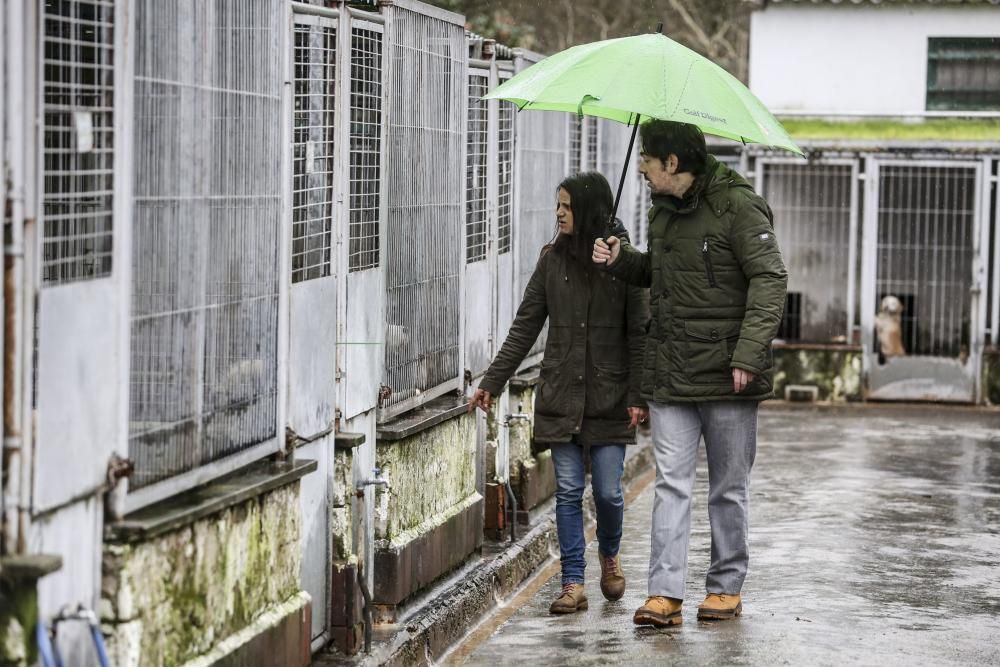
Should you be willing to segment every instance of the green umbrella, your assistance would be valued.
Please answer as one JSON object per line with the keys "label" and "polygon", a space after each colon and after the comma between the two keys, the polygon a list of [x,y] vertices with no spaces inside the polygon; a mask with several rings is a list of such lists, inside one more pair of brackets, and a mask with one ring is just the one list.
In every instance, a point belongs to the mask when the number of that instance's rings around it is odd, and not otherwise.
{"label": "green umbrella", "polygon": [[[513,102],[519,109],[561,111],[605,118],[636,126],[640,120],[659,119],[695,124],[707,133],[747,143],[757,143],[803,154],[785,130],[760,101],[741,83],[717,64],[657,32],[578,45],[551,56],[519,73],[484,97]],[[616,212],[635,136],[634,129],[615,203]]]}
{"label": "green umbrella", "polygon": [[760,101],[741,83],[717,64],[661,34],[653,33],[585,44],[573,47],[545,59],[513,77],[487,95],[485,99],[500,99],[512,102],[520,109],[574,112],[633,124],[638,116],[696,124],[706,133],[748,143],[758,143],[802,154],[785,130]]}

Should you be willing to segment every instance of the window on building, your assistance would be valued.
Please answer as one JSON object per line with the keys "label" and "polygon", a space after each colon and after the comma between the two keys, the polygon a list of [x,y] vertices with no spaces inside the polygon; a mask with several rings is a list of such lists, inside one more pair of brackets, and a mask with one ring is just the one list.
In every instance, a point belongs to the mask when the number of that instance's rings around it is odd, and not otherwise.
{"label": "window on building", "polygon": [[1000,38],[970,38],[930,37],[928,44],[928,66],[926,108],[930,110],[1000,110]]}

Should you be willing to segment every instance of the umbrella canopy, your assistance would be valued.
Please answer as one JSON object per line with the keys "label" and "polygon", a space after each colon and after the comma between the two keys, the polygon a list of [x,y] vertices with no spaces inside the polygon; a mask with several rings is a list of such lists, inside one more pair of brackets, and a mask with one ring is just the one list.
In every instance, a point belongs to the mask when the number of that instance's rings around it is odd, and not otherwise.
{"label": "umbrella canopy", "polygon": [[500,99],[512,102],[520,109],[574,112],[632,124],[639,118],[668,120],[695,124],[707,133],[747,143],[757,143],[803,154],[785,130],[760,101],[738,80],[715,63],[661,34],[652,33],[579,45],[549,57],[516,75],[487,95],[485,99]]}

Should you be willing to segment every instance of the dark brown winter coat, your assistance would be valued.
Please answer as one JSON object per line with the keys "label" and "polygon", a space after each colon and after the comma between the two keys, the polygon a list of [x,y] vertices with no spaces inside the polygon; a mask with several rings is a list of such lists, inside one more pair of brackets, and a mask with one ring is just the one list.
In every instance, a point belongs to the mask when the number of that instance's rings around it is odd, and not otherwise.
{"label": "dark brown winter coat", "polygon": [[586,270],[574,259],[547,247],[541,254],[506,340],[478,387],[497,396],[530,350],[546,321],[550,324],[535,397],[534,440],[538,444],[570,441],[574,437],[586,444],[629,443],[635,442],[635,431],[629,427],[628,407],[646,407],[640,396],[644,336],[649,317],[647,289],[627,286],[624,281],[601,270]]}

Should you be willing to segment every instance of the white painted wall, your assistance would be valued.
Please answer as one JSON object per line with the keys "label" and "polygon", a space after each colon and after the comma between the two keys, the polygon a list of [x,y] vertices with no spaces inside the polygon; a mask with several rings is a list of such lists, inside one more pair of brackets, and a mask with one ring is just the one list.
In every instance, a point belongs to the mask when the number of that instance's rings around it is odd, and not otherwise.
{"label": "white painted wall", "polygon": [[781,3],[753,13],[751,21],[749,74],[751,90],[776,114],[802,112],[821,114],[922,114],[925,110],[928,37],[1000,37],[1000,7],[990,5],[981,7],[908,4],[855,5],[846,3],[827,5]]}

